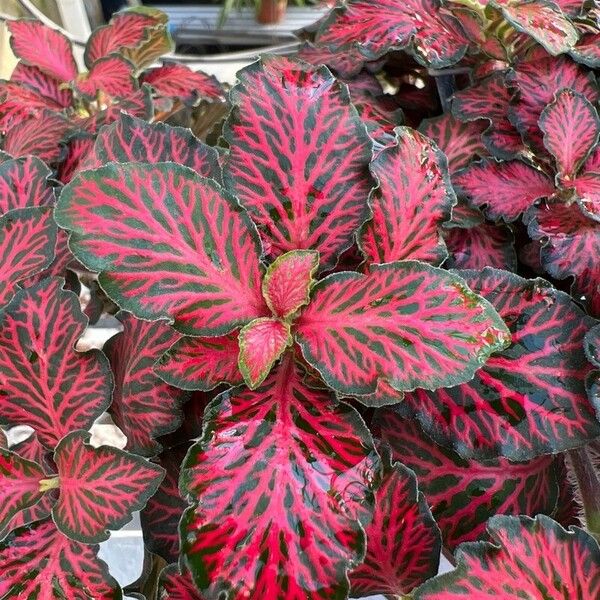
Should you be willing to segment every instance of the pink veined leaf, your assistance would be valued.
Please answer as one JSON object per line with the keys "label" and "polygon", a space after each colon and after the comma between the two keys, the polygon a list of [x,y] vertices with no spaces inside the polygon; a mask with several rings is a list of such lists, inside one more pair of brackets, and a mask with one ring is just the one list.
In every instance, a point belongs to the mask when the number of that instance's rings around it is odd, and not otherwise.
{"label": "pink veined leaf", "polygon": [[371,164],[371,169],[379,184],[371,196],[372,219],[365,224],[360,234],[360,245],[368,263],[385,263],[407,259],[421,260],[439,265],[447,255],[440,229],[442,223],[449,220],[452,208],[456,200],[449,177],[446,158],[436,145],[420,133],[405,127],[398,127],[396,131],[396,144],[380,152]]}
{"label": "pink veined leaf", "polygon": [[517,258],[514,246],[514,238],[510,229],[506,226],[486,223],[463,229],[455,227],[446,231],[444,237],[449,254],[448,260],[444,263],[446,267],[462,269],[474,269],[479,270],[486,267],[490,267],[512,271],[516,270]]}
{"label": "pink veined leaf", "polygon": [[540,58],[527,62],[522,62],[517,65],[508,77],[508,83],[518,91],[516,98],[509,110],[511,120],[527,141],[531,143],[535,150],[544,150],[542,134],[538,126],[538,120],[544,108],[553,101],[556,93],[565,88],[569,88],[585,97],[590,103],[596,103],[599,98],[598,89],[594,79],[581,67],[564,56]]}
{"label": "pink veined leaf", "polygon": [[116,316],[123,325],[123,330],[105,343],[104,350],[110,360],[115,379],[115,387],[110,411],[115,423],[127,437],[126,449],[142,456],[152,456],[160,452],[162,446],[155,440],[159,436],[169,433],[177,429],[181,422],[181,404],[188,398],[184,392],[165,383],[153,372],[154,363],[181,337],[163,321],[153,322],[141,321],[127,313],[121,313]]}
{"label": "pink veined leaf", "polygon": [[492,544],[466,544],[459,549],[456,569],[433,579],[417,590],[414,600],[452,600],[463,597],[475,597],[479,600],[512,600],[517,597],[526,598],[544,598],[548,600],[560,600],[565,597],[587,599],[600,597],[600,549],[597,542],[590,534],[579,528],[564,529],[549,517],[539,515],[533,519],[522,516],[518,517],[496,516],[487,525]]}
{"label": "pink veined leaf", "polygon": [[25,85],[13,82],[0,82],[0,128],[3,132],[7,131],[23,122],[27,122],[30,117],[39,117],[44,110],[48,110],[52,112],[62,112],[62,107],[58,105],[52,100],[41,95],[36,91]]}
{"label": "pink veined leaf", "polygon": [[239,355],[238,367],[244,378],[246,385],[252,390],[257,388],[266,378],[274,365],[281,357],[285,351],[293,342],[289,324],[273,318],[261,318],[251,321],[240,330],[238,340],[240,350]]}
{"label": "pink veined leaf", "polygon": [[375,392],[378,382],[386,382],[399,392],[420,388],[434,389],[456,385],[470,379],[491,354],[505,347],[510,338],[503,321],[486,301],[471,292],[462,279],[443,270],[415,261],[372,265],[369,275],[346,272],[333,274],[318,282],[314,288],[311,301],[302,313],[297,326],[296,338],[308,363],[318,371],[329,386],[342,393],[363,395]]}
{"label": "pink veined leaf", "polygon": [[453,183],[457,194],[467,198],[473,205],[484,209],[486,216],[493,220],[502,219],[507,222],[516,221],[535,201],[552,196],[555,192],[554,182],[541,171],[521,161],[498,162],[494,160],[484,160],[470,166],[453,176]]}
{"label": "pink veined leaf", "polygon": [[412,49],[416,59],[428,66],[440,68],[456,63],[465,53],[468,43],[458,22],[434,0],[411,0],[400,3],[390,0],[378,0],[371,2],[364,0],[352,0],[346,4],[336,8],[323,20],[316,37],[317,44],[336,50],[344,50],[357,45],[361,53],[368,59],[376,59],[391,51],[404,49],[409,45],[414,34],[415,41]]}
{"label": "pink veined leaf", "polygon": [[275,316],[284,319],[291,318],[303,306],[309,303],[310,290],[314,282],[313,279],[319,263],[319,257],[317,252],[310,250],[299,250],[289,252],[277,258],[268,268],[263,280],[262,291],[267,305]]}
{"label": "pink veined leaf", "polygon": [[178,388],[185,390],[193,390],[210,391],[222,383],[237,385],[244,381],[238,367],[239,346],[237,332],[223,336],[206,338],[188,337],[183,337],[170,348],[157,362],[154,368],[155,372],[166,382]]}
{"label": "pink veined leaf", "polygon": [[112,390],[112,379],[108,362],[101,352],[94,350],[84,353],[76,352],[73,347],[86,328],[87,319],[81,312],[77,295],[61,289],[64,280],[57,278],[47,278],[40,283],[19,292],[3,312],[0,322],[0,419],[3,424],[28,425],[34,428],[41,443],[53,449],[61,438],[74,429],[88,429],[109,404]]}
{"label": "pink veined leaf", "polygon": [[0,582],[0,596],[5,600],[20,600],[25,597],[41,600],[87,600],[91,598],[106,600],[122,600],[122,593],[118,584],[110,575],[106,564],[97,557],[98,546],[83,544],[69,539],[57,530],[51,518],[21,528],[13,532],[0,543],[0,568],[2,575]]}
{"label": "pink veined leaf", "polygon": [[364,562],[350,573],[351,595],[357,597],[369,596],[381,594],[391,597],[396,597],[409,592],[415,587],[421,584],[438,572],[441,536],[423,494],[417,489],[417,482],[414,473],[399,463],[386,464],[382,482],[376,492],[376,508],[371,522],[366,526],[367,550]]}
{"label": "pink veined leaf", "polygon": [[45,476],[43,469],[37,464],[23,458],[8,450],[0,449],[0,532],[4,529],[19,512],[32,507],[39,502],[42,497],[43,493],[40,489],[40,482]]}
{"label": "pink veined leaf", "polygon": [[600,369],[600,343],[600,325],[596,325],[585,335],[585,351],[589,361],[597,368],[589,374],[586,384],[590,401],[596,406],[600,406]]}
{"label": "pink veined leaf", "polygon": [[68,236],[64,230],[58,229],[55,246],[54,259],[48,267],[22,281],[19,285],[22,287],[28,287],[48,277],[61,277],[68,278],[67,270],[71,267],[78,264],[68,247]]}
{"label": "pink veined leaf", "polygon": [[585,215],[590,218],[596,221],[600,221],[600,172],[584,172],[583,174],[577,175],[571,183],[576,194],[577,202]]}
{"label": "pink veined leaf", "polygon": [[350,79],[358,75],[362,70],[365,64],[366,59],[356,47],[352,46],[347,49],[340,51],[335,51],[331,50],[325,46],[315,46],[307,42],[300,48],[297,55],[300,59],[316,66],[325,65],[330,69],[336,73],[339,78]]}
{"label": "pink veined leaf", "polygon": [[49,165],[60,160],[62,152],[61,144],[64,140],[68,131],[72,128],[72,124],[63,116],[48,110],[43,110],[38,116],[29,118],[13,126],[7,131],[3,141],[3,150],[15,157],[34,155]]}
{"label": "pink veined leaf", "polygon": [[109,446],[92,447],[87,444],[91,434],[80,430],[69,434],[59,442],[54,455],[58,473],[59,497],[52,511],[54,521],[59,530],[70,538],[83,543],[98,543],[109,538],[107,529],[116,530],[131,520],[133,512],[141,509],[156,491],[165,474],[163,468],[140,457]]}
{"label": "pink veined leaf", "polygon": [[281,57],[266,57],[238,73],[239,83],[232,91],[233,110],[225,127],[224,136],[231,147],[223,166],[226,187],[236,194],[243,206],[248,209],[270,247],[270,253],[275,256],[291,250],[311,248],[320,252],[322,269],[332,269],[340,253],[351,245],[356,230],[366,218],[368,209],[367,199],[373,183],[367,169],[371,156],[371,142],[362,123],[350,103],[346,89],[324,68],[316,68]]}
{"label": "pink veined leaf", "polygon": [[51,264],[54,256],[57,233],[57,229],[52,217],[52,207],[33,207],[12,210],[0,218],[0,308],[4,308],[16,292],[18,283],[40,272]]}
{"label": "pink veined leaf", "polygon": [[[170,163],[148,164],[111,164],[98,169],[80,173],[64,188],[55,211],[55,218],[61,227],[70,230],[70,248],[78,259],[91,270],[100,272],[99,281],[106,294],[121,307],[146,320],[169,319],[177,330],[192,335],[222,335],[267,313],[261,293],[260,241],[251,220],[235,199],[213,181],[201,178],[188,168]],[[170,203],[163,202],[167,195]]]}
{"label": "pink veined leaf", "polygon": [[449,172],[452,174],[469,165],[477,156],[485,156],[487,152],[483,143],[482,136],[487,127],[483,121],[470,121],[464,122],[460,121],[450,113],[446,113],[438,117],[423,120],[419,127],[419,131],[434,141],[447,157]]}
{"label": "pink veined leaf", "polygon": [[0,164],[0,215],[14,209],[49,205],[54,203],[55,197],[53,189],[50,184],[49,180],[51,172],[42,161],[35,157],[30,156],[23,158],[6,160]]}
{"label": "pink veined leaf", "polygon": [[593,105],[583,96],[566,88],[557,94],[555,100],[542,111],[539,121],[539,126],[544,135],[544,144],[551,155],[555,157],[558,171],[558,176],[563,183],[572,180],[592,149],[596,146],[600,132],[600,120],[597,112]]}
{"label": "pink veined leaf", "polygon": [[154,163],[171,161],[191,168],[204,177],[210,177],[218,181],[221,177],[217,150],[208,146],[195,137],[189,129],[171,126],[163,123],[150,123],[127,114],[121,114],[116,121],[100,130],[93,148],[82,166],[87,169],[97,168],[109,162],[139,162]]}
{"label": "pink veined leaf", "polygon": [[190,451],[183,468],[181,485],[195,504],[185,512],[181,526],[183,557],[197,585],[210,599],[226,592],[231,600],[239,600],[250,597],[289,600],[313,600],[345,596],[348,590],[347,570],[361,562],[365,548],[365,537],[361,524],[369,521],[373,508],[371,486],[378,477],[379,462],[367,429],[354,409],[341,403],[334,404],[326,392],[307,387],[292,357],[288,356],[259,389],[223,393],[207,409],[205,434]]}
{"label": "pink veined leaf", "polygon": [[528,231],[531,238],[543,243],[540,254],[542,266],[549,275],[558,279],[575,278],[570,292],[576,298],[581,295],[585,296],[585,302],[591,314],[600,317],[600,266],[595,258],[600,254],[600,231],[596,221],[590,219],[584,215],[577,204],[567,205],[561,202],[544,204],[531,210],[528,215]]}
{"label": "pink veined leaf", "polygon": [[453,208],[452,213],[452,217],[450,221],[444,224],[444,235],[446,231],[455,228],[468,229],[485,223],[485,218],[481,210],[467,203],[466,201],[459,199],[457,203]]}
{"label": "pink veined leaf", "polygon": [[151,86],[157,96],[176,99],[181,101],[187,106],[196,106],[201,100],[216,101],[224,100],[225,93],[222,87],[214,76],[210,76],[200,71],[194,71],[185,65],[177,63],[170,63],[147,71],[141,76],[141,81]]}
{"label": "pink veined leaf", "polygon": [[85,132],[81,132],[69,139],[67,146],[67,153],[63,162],[59,165],[58,174],[58,179],[64,184],[68,183],[83,166],[93,149],[94,145],[94,136]]}
{"label": "pink veined leaf", "polygon": [[7,22],[7,26],[11,34],[11,47],[16,56],[27,64],[35,66],[48,75],[62,82],[69,82],[77,76],[77,67],[73,56],[70,42],[62,33],[46,26],[37,20],[22,19]]}
{"label": "pink veined leaf", "polygon": [[199,592],[194,584],[190,575],[187,571],[183,574],[180,571],[177,564],[171,564],[163,569],[160,576],[158,600],[206,600],[204,596]]}
{"label": "pink veined leaf", "polygon": [[453,446],[462,456],[483,459],[501,455],[513,460],[527,460],[545,453],[555,453],[582,446],[600,435],[600,425],[595,414],[600,405],[595,407],[586,398],[585,381],[591,368],[583,351],[584,334],[595,324],[565,293],[556,290],[543,280],[526,280],[508,272],[491,269],[460,272],[472,290],[489,300],[512,331],[512,343],[510,347],[491,357],[468,383],[431,393],[421,389],[407,395],[398,410],[403,414],[417,417],[427,433],[440,443]]}
{"label": "pink veined leaf", "polygon": [[89,69],[96,61],[112,54],[123,54],[126,49],[135,49],[143,45],[152,31],[163,23],[164,15],[155,10],[146,8],[145,10],[132,10],[120,12],[114,15],[108,24],[95,30],[90,37],[87,43],[84,56],[85,62]]}
{"label": "pink veined leaf", "polygon": [[556,507],[558,495],[558,483],[553,456],[542,456],[525,463],[516,463],[503,459],[483,461],[467,460],[461,458],[451,450],[437,445],[423,433],[414,420],[403,420],[392,409],[382,409],[377,415],[377,423],[382,439],[392,447],[394,460],[402,460],[404,465],[415,472],[421,490],[442,533],[443,545],[452,550],[463,542],[485,539],[485,529],[488,519],[497,514],[524,514],[532,516],[541,513],[550,514]]}
{"label": "pink veined leaf", "polygon": [[497,2],[505,19],[518,30],[529,35],[545,48],[548,53],[554,56],[565,53],[573,48],[578,39],[578,32],[573,24],[558,7],[543,0],[513,0],[509,2]]}
{"label": "pink veined leaf", "polygon": [[[178,430],[159,439],[165,448],[173,448],[182,444],[190,443],[201,436],[203,429],[203,420],[205,409],[210,402],[222,391],[227,387],[222,385],[217,391],[209,392],[196,391],[192,393],[190,399],[183,405],[183,420],[182,424]],[[169,450],[164,451],[169,452]]]}
{"label": "pink veined leaf", "polygon": [[26,64],[23,62],[18,62],[11,74],[10,81],[27,86],[45,98],[49,99],[58,106],[64,108],[70,107],[72,102],[72,92],[68,89],[61,86],[61,81],[50,76],[36,66]]}
{"label": "pink veined leaf", "polygon": [[89,99],[95,99],[99,93],[106,94],[112,97],[127,97],[135,92],[137,84],[134,75],[134,68],[132,64],[122,57],[115,55],[97,60],[90,68],[88,73],[80,75],[74,83],[74,89],[80,94]]}
{"label": "pink veined leaf", "polygon": [[179,480],[180,467],[185,457],[188,448],[187,444],[167,450],[155,461],[164,469],[166,474],[157,491],[149,500],[140,513],[144,543],[147,550],[162,557],[168,562],[177,562],[179,558],[179,522],[188,503],[180,496],[178,484]]}
{"label": "pink veined leaf", "polygon": [[575,47],[570,50],[569,55],[577,62],[583,64],[591,68],[596,69],[600,66],[600,32],[585,33],[581,35],[578,42]]}

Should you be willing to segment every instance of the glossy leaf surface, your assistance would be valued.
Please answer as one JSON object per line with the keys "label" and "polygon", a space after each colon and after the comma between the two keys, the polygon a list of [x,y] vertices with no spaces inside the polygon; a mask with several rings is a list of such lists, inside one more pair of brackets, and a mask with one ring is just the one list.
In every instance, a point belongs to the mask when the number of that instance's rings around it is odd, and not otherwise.
{"label": "glossy leaf surface", "polygon": [[[219,335],[264,314],[266,308],[261,295],[260,242],[251,221],[235,200],[214,182],[202,179],[188,168],[172,164],[112,164],[96,170],[80,173],[62,192],[55,214],[58,223],[71,231],[70,246],[75,255],[90,269],[101,272],[99,282],[107,294],[121,307],[144,319],[155,320],[167,317],[180,332],[197,335]],[[170,203],[163,202],[164,195],[169,195]]]}

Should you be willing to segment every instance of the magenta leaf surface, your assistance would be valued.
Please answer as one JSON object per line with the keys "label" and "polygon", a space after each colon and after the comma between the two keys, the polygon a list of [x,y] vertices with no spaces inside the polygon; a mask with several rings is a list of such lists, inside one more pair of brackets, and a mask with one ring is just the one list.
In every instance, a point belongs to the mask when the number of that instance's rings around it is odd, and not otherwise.
{"label": "magenta leaf surface", "polygon": [[77,295],[61,289],[64,279],[49,278],[17,293],[2,315],[0,321],[0,417],[3,423],[14,425],[29,425],[37,432],[40,442],[48,448],[54,448],[60,439],[74,429],[88,429],[109,404],[112,390],[112,379],[108,362],[103,354],[94,350],[84,353],[76,352],[74,346],[87,325],[87,319],[81,312]]}
{"label": "magenta leaf surface", "polygon": [[365,535],[359,522],[368,522],[373,507],[371,487],[378,475],[378,460],[367,430],[357,413],[347,405],[331,403],[327,393],[307,387],[292,359],[288,357],[269,377],[259,389],[252,391],[241,389],[218,396],[207,409],[205,434],[188,454],[182,476],[182,487],[196,505],[186,511],[181,526],[183,555],[197,586],[211,598],[224,591],[233,600],[240,600],[252,594],[261,598],[293,600],[343,597],[348,590],[347,569],[361,562],[365,548]]}
{"label": "magenta leaf surface", "polygon": [[98,543],[109,538],[108,529],[116,530],[131,520],[133,512],[141,509],[156,491],[164,476],[164,469],[140,457],[109,446],[92,447],[87,444],[91,434],[81,430],[70,433],[59,442],[54,455],[60,488],[59,498],[52,511],[53,519],[59,530],[70,538],[83,543]]}
{"label": "magenta leaf surface", "polygon": [[164,568],[160,575],[159,588],[159,600],[206,600],[206,598],[198,591],[191,578],[189,572],[181,573],[176,563]]}
{"label": "magenta leaf surface", "polygon": [[493,544],[464,544],[457,553],[457,569],[433,579],[416,592],[414,600],[450,600],[462,597],[476,597],[480,600],[511,600],[516,597],[560,600],[565,597],[576,598],[595,598],[600,596],[600,549],[597,542],[591,535],[579,528],[565,529],[548,517],[540,515],[534,519],[523,517],[496,516],[489,521],[488,530]]}
{"label": "magenta leaf surface", "polygon": [[75,88],[80,94],[94,100],[99,93],[106,94],[112,97],[126,97],[133,94],[136,89],[136,81],[134,75],[134,67],[129,61],[117,55],[100,59],[94,63],[87,74],[79,76],[74,85]]}
{"label": "magenta leaf surface", "polygon": [[368,263],[384,263],[407,259],[421,260],[439,265],[447,255],[445,246],[439,229],[442,224],[450,219],[451,210],[456,200],[448,174],[446,158],[436,145],[420,133],[405,127],[395,129],[396,135],[395,145],[386,148],[378,154],[371,164],[371,169],[379,184],[371,199],[372,217],[365,225],[361,233],[360,243]]}
{"label": "magenta leaf surface", "polygon": [[508,332],[502,320],[487,302],[474,294],[459,277],[415,260],[372,266],[369,275],[346,272],[333,274],[317,283],[310,302],[301,315],[296,332],[296,338],[307,361],[318,370],[329,386],[342,393],[365,395],[375,392],[378,381],[386,382],[399,391],[413,390],[417,387],[432,389],[456,385],[471,378],[493,352],[500,350],[509,342]]}
{"label": "magenta leaf surface", "polygon": [[[213,181],[201,178],[188,168],[170,163],[148,164],[111,164],[98,169],[81,173],[65,187],[58,202],[55,217],[59,225],[71,230],[70,247],[78,259],[92,271],[100,271],[99,282],[103,289],[118,305],[143,319],[154,320],[167,317],[180,332],[195,335],[220,335],[265,314],[266,308],[261,293],[260,241],[248,216],[232,197]],[[166,193],[171,197],[169,204],[162,201]]]}
{"label": "magenta leaf surface", "polygon": [[371,153],[371,142],[355,110],[350,103],[346,89],[324,68],[315,68],[304,63],[271,56],[249,66],[238,74],[239,82],[232,92],[233,109],[224,131],[224,137],[230,145],[230,151],[225,159],[224,178],[226,185],[249,211],[275,256],[291,250],[311,248],[320,252],[321,268],[333,268],[340,253],[352,244],[355,231],[366,220],[368,207],[367,201],[372,184],[368,169]]}

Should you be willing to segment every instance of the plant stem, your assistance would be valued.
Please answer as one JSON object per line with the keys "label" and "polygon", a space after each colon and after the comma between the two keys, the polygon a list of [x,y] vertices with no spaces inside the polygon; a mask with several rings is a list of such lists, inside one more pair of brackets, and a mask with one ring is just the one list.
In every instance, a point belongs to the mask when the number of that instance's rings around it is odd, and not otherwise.
{"label": "plant stem", "polygon": [[586,520],[587,528],[596,538],[600,539],[600,481],[597,474],[587,449],[585,447],[568,452],[572,468],[575,475],[581,496]]}

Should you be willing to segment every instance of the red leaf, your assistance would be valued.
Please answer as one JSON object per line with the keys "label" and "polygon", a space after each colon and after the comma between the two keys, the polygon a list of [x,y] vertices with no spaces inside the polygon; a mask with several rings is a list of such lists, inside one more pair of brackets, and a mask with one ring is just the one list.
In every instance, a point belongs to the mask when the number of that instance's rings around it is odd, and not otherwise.
{"label": "red leaf", "polygon": [[20,600],[25,597],[40,600],[87,600],[91,598],[106,600],[121,600],[122,594],[117,582],[110,576],[106,564],[97,558],[97,546],[84,545],[69,539],[58,531],[52,521],[48,519],[16,530],[0,543],[0,571],[2,575],[0,582],[0,596],[5,600]]}
{"label": "red leaf", "polygon": [[160,575],[159,588],[159,600],[204,600],[204,598],[196,588],[192,581],[191,577],[188,572],[181,574],[176,564],[172,564],[164,568]]}
{"label": "red leaf", "polygon": [[136,89],[136,81],[134,77],[133,66],[129,61],[117,55],[100,59],[93,64],[87,74],[79,76],[74,85],[77,92],[90,99],[95,99],[99,93],[105,94],[114,97],[127,97],[134,93]]}
{"label": "red leaf", "polygon": [[448,600],[460,597],[472,597],[481,600],[511,600],[516,597],[560,600],[566,597],[588,599],[600,597],[600,551],[597,541],[589,534],[578,528],[566,530],[548,517],[540,515],[535,518],[497,516],[490,520],[488,530],[494,544],[469,544],[462,547],[457,555],[457,569],[433,579],[417,591],[414,600]]}
{"label": "red leaf", "polygon": [[19,157],[31,154],[49,164],[60,161],[62,150],[61,145],[68,131],[72,126],[68,120],[62,116],[44,109],[39,116],[29,118],[11,127],[6,133],[3,144],[3,150],[15,157]]}
{"label": "red leaf", "polygon": [[425,430],[440,443],[454,446],[462,456],[484,458],[502,455],[513,460],[526,460],[545,453],[553,453],[581,446],[600,435],[600,428],[594,408],[586,399],[585,380],[590,368],[583,351],[583,337],[595,321],[584,314],[568,295],[556,290],[543,280],[527,280],[503,271],[486,269],[482,272],[468,271],[461,273],[472,290],[490,301],[509,327],[512,334],[512,345],[489,359],[469,383],[431,393],[421,390],[407,395],[400,409],[411,415],[417,415]]}
{"label": "red leaf", "polygon": [[460,278],[439,269],[414,261],[372,265],[370,275],[346,272],[334,274],[322,280],[315,286],[311,302],[301,315],[296,332],[296,338],[307,361],[318,370],[328,385],[337,391],[348,394],[369,394],[376,390],[378,381],[387,382],[395,389],[402,391],[423,387],[430,389],[455,385],[471,378],[492,353],[505,347],[509,338],[505,325],[488,303],[471,292]]}
{"label": "red leaf", "polygon": [[529,35],[544,47],[548,53],[554,56],[565,53],[572,49],[578,38],[578,33],[571,21],[566,17],[559,8],[543,0],[513,0],[509,2],[499,2],[501,11],[506,20],[513,25],[516,29]]}
{"label": "red leaf", "polygon": [[6,160],[0,164],[0,215],[14,209],[49,205],[54,203],[55,198],[54,193],[49,181],[52,172],[37,157],[30,156],[23,158]]}
{"label": "red leaf", "polygon": [[396,597],[407,593],[437,573],[440,553],[441,535],[422,493],[417,490],[417,482],[414,473],[399,463],[387,467],[382,482],[376,493],[376,509],[372,520],[366,528],[367,550],[364,562],[350,573],[351,594],[360,597],[381,594],[391,597]]}
{"label": "red leaf", "polygon": [[243,378],[238,368],[238,358],[239,354],[238,337],[237,332],[226,336],[206,338],[183,337],[177,342],[160,358],[155,367],[155,372],[166,382],[180,389],[210,391],[221,383],[236,385],[243,382]]}
{"label": "red leaf", "polygon": [[554,183],[542,172],[525,163],[516,160],[507,162],[483,161],[474,164],[452,177],[457,194],[464,196],[477,207],[484,207],[487,216],[494,220],[502,219],[508,222],[514,221],[538,199],[552,196],[555,191]]}
{"label": "red leaf", "polygon": [[39,118],[40,114],[47,109],[58,112],[62,111],[62,107],[58,105],[52,100],[41,95],[27,86],[19,83],[11,82],[0,82],[0,128],[3,132],[17,126],[20,122],[25,122],[31,117]]}
{"label": "red leaf", "polygon": [[284,58],[269,57],[246,68],[238,74],[239,83],[232,92],[233,110],[223,133],[231,149],[225,160],[224,177],[227,186],[250,212],[269,244],[274,256],[291,250],[309,248],[319,251],[322,268],[333,268],[340,253],[352,244],[355,231],[366,218],[368,196],[372,185],[368,170],[371,153],[371,144],[363,125],[350,104],[346,91],[325,68],[316,69]]}
{"label": "red leaf", "polygon": [[72,102],[72,92],[68,89],[61,86],[61,81],[50,76],[36,66],[28,65],[22,62],[18,62],[11,74],[10,81],[16,83],[21,84],[30,88],[45,98],[49,100],[58,107],[69,108]]}
{"label": "red leaf", "polygon": [[145,547],[151,552],[160,556],[168,562],[177,562],[179,558],[179,523],[184,510],[188,506],[184,499],[180,496],[178,484],[181,463],[185,457],[188,447],[184,445],[169,450],[158,457],[157,462],[165,471],[166,475],[155,494],[150,498],[140,514]]}
{"label": "red leaf", "polygon": [[92,447],[87,444],[91,435],[84,431],[76,431],[69,434],[59,442],[54,455],[58,473],[60,492],[58,500],[52,511],[54,521],[59,530],[72,539],[85,543],[96,543],[109,539],[108,529],[117,530],[131,520],[132,513],[144,507],[147,501],[156,491],[164,476],[164,469],[140,457],[109,446]]}
{"label": "red leaf", "polygon": [[366,60],[357,48],[353,46],[341,51],[333,51],[324,46],[320,47],[307,43],[298,50],[297,57],[313,65],[318,66],[323,64],[336,73],[339,78],[350,79],[359,74],[362,70]]}
{"label": "red leaf", "polygon": [[462,122],[458,120],[450,113],[446,113],[438,117],[423,120],[418,130],[433,140],[446,155],[448,162],[448,168],[451,174],[465,167],[478,156],[485,156],[486,150],[482,140],[482,135],[487,126],[482,121],[468,122]]}
{"label": "red leaf", "polygon": [[302,306],[308,304],[310,290],[313,284],[313,277],[318,267],[319,256],[315,251],[307,250],[297,250],[285,254],[277,258],[268,268],[262,284],[263,295],[268,306],[274,315],[282,319],[286,319],[293,316]]}
{"label": "red leaf", "polygon": [[134,49],[142,46],[154,29],[164,23],[164,15],[158,11],[150,9],[135,9],[114,14],[108,25],[97,28],[90,37],[86,46],[84,57],[88,68],[99,59],[115,53],[123,54],[125,49]]}
{"label": "red leaf", "polygon": [[596,31],[594,32],[581,35],[579,41],[575,47],[571,49],[570,54],[574,60],[589,67],[596,69],[600,66],[600,46],[599,42],[600,38],[600,33]]}
{"label": "red leaf", "polygon": [[12,210],[0,218],[0,307],[3,308],[11,299],[16,292],[18,283],[48,267],[54,258],[57,230],[52,217],[52,211],[50,207],[36,207]]}
{"label": "red leaf", "polygon": [[70,42],[62,33],[46,26],[39,21],[27,19],[6,22],[11,35],[11,47],[16,56],[26,63],[36,67],[48,75],[62,82],[69,82],[77,76],[77,67],[73,57]]}
{"label": "red leaf", "polygon": [[588,172],[575,177],[572,183],[574,189],[576,193],[577,201],[585,215],[596,221],[600,221],[600,172]]}
{"label": "red leaf", "polygon": [[568,206],[560,201],[547,205],[542,205],[530,211],[528,229],[530,237],[535,240],[542,240],[541,259],[542,265],[546,272],[557,279],[564,279],[573,275],[574,281],[571,291],[574,298],[584,294],[586,303],[592,314],[600,316],[600,267],[596,258],[600,253],[600,232],[596,221],[587,218],[576,204]]}
{"label": "red leaf", "polygon": [[93,149],[84,164],[86,169],[97,168],[109,162],[140,162],[153,163],[171,161],[191,168],[204,177],[210,177],[217,180],[221,180],[221,172],[218,163],[218,151],[204,144],[193,135],[189,129],[175,127],[162,123],[150,123],[126,114],[120,114],[116,121],[99,132]]}
{"label": "red leaf", "polygon": [[455,63],[462,58],[467,48],[468,43],[457,21],[434,0],[410,0],[400,3],[390,0],[352,0],[346,4],[333,10],[328,17],[324,19],[316,37],[317,43],[339,51],[357,45],[363,55],[370,59],[375,59],[393,50],[403,49],[411,42],[411,38],[415,35],[415,41],[412,51],[419,62],[434,68],[441,68]]}
{"label": "red leaf", "polygon": [[0,449],[0,532],[4,529],[18,513],[37,504],[43,495],[40,489],[40,482],[44,477],[44,471],[38,464],[27,460],[8,450]]}
{"label": "red leaf", "polygon": [[556,57],[539,58],[530,62],[521,62],[514,69],[509,77],[509,83],[518,90],[516,102],[510,108],[511,119],[515,124],[525,139],[531,142],[536,150],[544,150],[541,130],[540,132],[537,121],[546,105],[553,101],[556,93],[562,89],[569,88],[585,97],[592,103],[597,102],[599,98],[597,86],[591,75],[578,65],[565,57]]}
{"label": "red leaf", "polygon": [[240,351],[239,356],[239,369],[242,374],[247,385],[251,389],[255,389],[263,382],[271,370],[275,362],[279,360],[285,351],[293,343],[289,324],[276,319],[268,318],[260,318],[252,321],[241,329],[238,338]]}
{"label": "red leaf", "polygon": [[512,271],[516,270],[517,260],[514,245],[514,238],[510,229],[504,226],[485,223],[469,228],[453,228],[444,233],[444,237],[450,256],[444,265],[452,268],[480,270],[486,267],[492,267]]}
{"label": "red leaf", "polygon": [[251,597],[290,600],[307,600],[343,597],[348,587],[345,571],[362,560],[364,549],[364,533],[358,521],[368,521],[372,508],[371,486],[378,473],[378,460],[367,430],[357,413],[347,405],[332,403],[326,393],[306,387],[292,360],[288,357],[258,390],[221,394],[208,408],[206,433],[189,453],[182,476],[182,486],[197,505],[185,512],[181,526],[183,554],[197,586],[211,598],[226,592],[232,600]]}
{"label": "red leaf", "polygon": [[194,71],[185,65],[176,63],[171,63],[147,71],[143,74],[141,81],[150,85],[158,97],[176,98],[188,106],[195,106],[202,100],[224,100],[225,96],[223,89],[215,77],[206,74],[200,71]]}
{"label": "red leaf", "polygon": [[381,437],[393,448],[393,456],[415,472],[422,491],[442,532],[444,546],[452,550],[461,542],[478,540],[485,536],[485,527],[488,519],[497,514],[524,514],[533,516],[539,513],[551,513],[557,504],[558,487],[553,457],[543,456],[526,463],[514,463],[504,459],[491,460],[483,462],[462,459],[452,451],[437,445],[424,435],[415,422],[402,420],[393,410],[385,409],[380,412],[377,420],[381,429]]}
{"label": "red leaf", "polygon": [[456,200],[448,174],[446,157],[428,138],[409,128],[396,128],[396,144],[380,152],[371,164],[371,169],[379,184],[371,197],[372,219],[366,223],[361,233],[360,244],[368,263],[385,263],[400,260],[411,259],[440,264],[447,255],[444,243],[439,229],[442,224],[450,219],[451,210]]}
{"label": "red leaf", "polygon": [[82,169],[90,154],[93,150],[94,144],[94,137],[90,134],[83,132],[69,140],[67,148],[67,154],[64,161],[60,165],[58,171],[58,177],[61,182],[66,184]]}
{"label": "red leaf", "polygon": [[[112,163],[94,171],[83,171],[65,187],[56,208],[55,217],[62,227],[71,230],[70,247],[78,259],[92,271],[101,271],[99,282],[108,296],[124,309],[143,319],[152,320],[168,318],[180,332],[196,335],[223,335],[267,312],[261,294],[260,242],[250,219],[233,198],[213,181],[201,178],[186,167],[164,163],[157,165]],[[163,201],[169,195],[169,204]]]}
{"label": "red leaf", "polygon": [[544,144],[547,149],[555,158],[559,177],[563,180],[572,180],[592,149],[596,146],[600,132],[600,120],[594,106],[582,95],[567,89],[557,93],[555,100],[542,111],[539,121],[539,126],[544,135]]}
{"label": "red leaf", "polygon": [[3,423],[29,425],[35,429],[42,444],[52,449],[63,436],[75,429],[88,429],[109,404],[112,388],[109,364],[102,353],[94,350],[83,353],[75,352],[74,346],[86,327],[87,319],[81,312],[77,296],[61,289],[63,279],[51,278],[19,292],[3,312],[0,324],[0,417]]}
{"label": "red leaf", "polygon": [[128,313],[121,313],[116,316],[123,325],[123,331],[112,338],[104,345],[104,351],[110,360],[115,379],[115,388],[110,411],[115,423],[127,437],[127,450],[143,456],[152,456],[161,451],[161,445],[155,440],[158,436],[175,431],[181,422],[181,405],[188,396],[181,391],[163,382],[153,371],[154,363],[181,337],[163,321],[155,322],[140,321]]}

